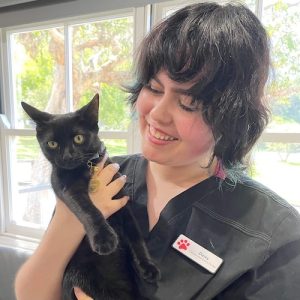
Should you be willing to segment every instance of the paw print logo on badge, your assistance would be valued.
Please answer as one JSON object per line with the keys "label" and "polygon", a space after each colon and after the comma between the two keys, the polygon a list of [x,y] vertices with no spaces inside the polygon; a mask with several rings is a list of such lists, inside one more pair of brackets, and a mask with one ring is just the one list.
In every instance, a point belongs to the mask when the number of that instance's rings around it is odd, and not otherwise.
{"label": "paw print logo on badge", "polygon": [[172,245],[173,248],[178,251],[183,255],[204,268],[213,274],[216,273],[219,268],[223,263],[223,259],[222,259],[213,253],[203,247],[194,241],[189,237],[185,236],[184,234],[180,234],[177,238]]}
{"label": "paw print logo on badge", "polygon": [[183,250],[187,250],[190,245],[191,244],[187,241],[189,240],[183,239],[181,239],[181,240],[177,242],[178,246],[178,248]]}

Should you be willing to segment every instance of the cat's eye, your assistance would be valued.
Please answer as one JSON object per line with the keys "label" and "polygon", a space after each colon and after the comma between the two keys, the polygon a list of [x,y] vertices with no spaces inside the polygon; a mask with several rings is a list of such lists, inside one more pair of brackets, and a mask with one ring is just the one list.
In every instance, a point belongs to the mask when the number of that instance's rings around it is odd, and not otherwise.
{"label": "cat's eye", "polygon": [[49,141],[48,140],[47,145],[50,147],[48,148],[55,149],[58,147],[58,143],[54,141]]}
{"label": "cat's eye", "polygon": [[82,144],[84,141],[84,136],[82,135],[76,135],[74,138],[74,142],[77,144]]}

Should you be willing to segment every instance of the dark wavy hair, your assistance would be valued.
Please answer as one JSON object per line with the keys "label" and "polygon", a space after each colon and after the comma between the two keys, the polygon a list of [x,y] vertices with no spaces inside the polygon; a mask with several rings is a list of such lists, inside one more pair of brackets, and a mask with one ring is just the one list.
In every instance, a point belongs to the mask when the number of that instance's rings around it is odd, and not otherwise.
{"label": "dark wavy hair", "polygon": [[178,82],[186,82],[196,78],[196,82],[188,92],[192,97],[194,104],[201,104],[201,112],[205,120],[212,130],[215,140],[214,155],[221,159],[225,168],[230,169],[235,166],[243,165],[245,156],[251,149],[261,134],[268,122],[269,111],[263,100],[264,87],[267,79],[270,66],[269,57],[269,42],[266,32],[258,18],[246,7],[240,4],[199,3],[184,7],[176,12],[156,26],[143,40],[137,54],[134,84],[127,89],[130,93],[129,101],[133,107],[142,88],[162,69],[166,70],[170,78]]}

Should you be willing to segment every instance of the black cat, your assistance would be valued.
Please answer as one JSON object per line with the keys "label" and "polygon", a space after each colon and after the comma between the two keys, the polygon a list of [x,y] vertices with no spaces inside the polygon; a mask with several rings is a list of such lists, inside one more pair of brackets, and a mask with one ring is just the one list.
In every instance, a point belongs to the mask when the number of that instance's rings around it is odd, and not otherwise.
{"label": "black cat", "polygon": [[[98,117],[99,97],[97,93],[90,102],[77,111],[65,114],[51,114],[40,111],[26,103],[22,102],[22,107],[36,124],[36,135],[43,153],[52,165],[51,182],[54,192],[70,209],[77,217],[83,225],[86,231],[86,235],[66,268],[63,280],[63,300],[76,299],[73,290],[73,286],[78,286],[87,294],[95,300],[113,299],[117,300],[134,299],[144,299],[139,293],[137,282],[141,279],[154,284],[159,278],[160,273],[150,257],[143,239],[128,204],[123,208],[106,220],[101,213],[93,204],[88,195],[88,191],[92,168],[102,159],[106,151],[103,143],[98,136]],[[124,193],[122,189],[115,198],[123,197]],[[119,172],[114,179],[120,176]],[[108,158],[106,164],[111,162]]]}

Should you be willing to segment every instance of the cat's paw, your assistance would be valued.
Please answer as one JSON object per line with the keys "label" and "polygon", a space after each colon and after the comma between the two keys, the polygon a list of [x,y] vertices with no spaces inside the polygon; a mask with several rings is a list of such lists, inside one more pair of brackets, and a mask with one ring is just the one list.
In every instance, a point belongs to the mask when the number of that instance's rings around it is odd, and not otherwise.
{"label": "cat's paw", "polygon": [[108,255],[115,251],[118,245],[118,237],[114,230],[111,228],[109,226],[105,232],[103,229],[98,231],[90,240],[90,242],[92,250],[100,255]]}
{"label": "cat's paw", "polygon": [[156,265],[151,261],[145,261],[147,262],[142,262],[137,266],[138,272],[142,278],[146,281],[150,283],[154,283],[158,281],[161,277],[161,275],[160,271]]}

